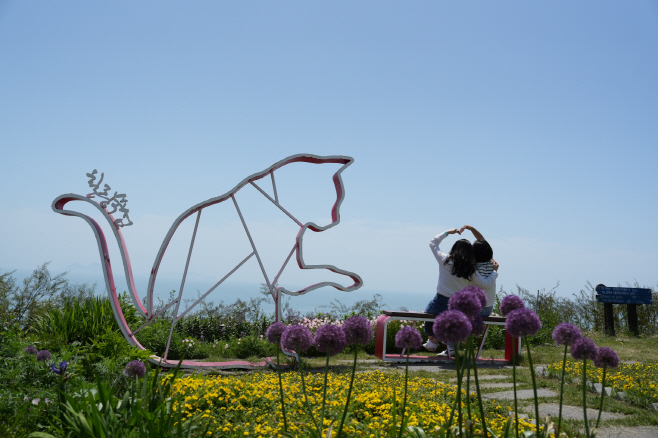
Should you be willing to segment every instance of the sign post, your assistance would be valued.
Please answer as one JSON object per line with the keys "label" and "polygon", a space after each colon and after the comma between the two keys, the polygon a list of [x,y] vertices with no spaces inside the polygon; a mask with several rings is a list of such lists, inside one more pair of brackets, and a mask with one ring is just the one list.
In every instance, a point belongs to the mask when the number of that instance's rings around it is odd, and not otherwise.
{"label": "sign post", "polygon": [[599,302],[604,303],[604,315],[605,331],[606,335],[615,336],[613,308],[612,304],[626,304],[629,330],[634,336],[639,336],[637,313],[637,304],[652,304],[652,294],[651,289],[639,288],[609,287],[599,284],[595,289],[597,293],[596,297]]}

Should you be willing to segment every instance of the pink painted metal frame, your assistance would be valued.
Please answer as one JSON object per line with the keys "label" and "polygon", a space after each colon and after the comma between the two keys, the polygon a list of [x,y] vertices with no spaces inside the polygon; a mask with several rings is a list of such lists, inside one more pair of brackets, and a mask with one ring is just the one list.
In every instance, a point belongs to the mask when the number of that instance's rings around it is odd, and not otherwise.
{"label": "pink painted metal frame", "polygon": [[[281,299],[283,293],[293,296],[301,295],[322,287],[331,286],[342,291],[351,292],[362,286],[362,280],[357,274],[329,265],[306,265],[303,256],[303,238],[306,231],[322,232],[337,225],[340,221],[339,209],[345,195],[341,172],[353,162],[353,158],[344,156],[318,156],[307,154],[297,154],[286,158],[265,169],[244,179],[231,190],[220,196],[207,200],[192,207],[181,214],[173,223],[163,241],[155,259],[148,282],[146,306],[140,299],[135,287],[130,260],[125,242],[120,229],[121,225],[104,206],[92,199],[92,195],[65,194],[58,197],[52,202],[52,209],[59,214],[80,217],[88,223],[94,232],[97,242],[107,289],[115,316],[124,336],[131,345],[144,349],[135,336],[139,331],[152,322],[171,306],[175,306],[166,349],[163,357],[152,356],[151,361],[165,367],[175,367],[178,361],[166,360],[175,323],[197,305],[205,297],[236,271],[254,255],[257,259],[266,283],[275,302],[275,320],[281,321]],[[179,313],[185,282],[202,210],[207,207],[223,202],[229,199],[232,201],[240,218],[253,250],[239,263],[203,295],[186,309]],[[324,227],[311,222],[303,224],[288,212],[279,202],[274,175],[274,171],[294,162],[302,162],[315,164],[334,163],[343,165],[332,177],[336,191],[337,197],[331,211],[332,222]],[[300,227],[291,251],[275,277],[270,281],[235,197],[236,192],[249,184],[254,187]],[[156,314],[153,310],[153,293],[156,277],[165,252],[175,232],[181,223],[193,214],[197,215],[184,272],[177,298]],[[63,208],[71,201],[84,201],[96,207],[110,224],[120,251],[129,293],[137,310],[146,321],[134,331],[128,326],[119,302],[106,240],[102,229],[94,219],[84,214]],[[348,287],[334,282],[320,282],[292,292],[282,287],[273,288],[294,253],[299,269],[326,269],[336,273],[350,277],[354,283]],[[238,368],[249,369],[272,365],[271,361],[268,357],[265,362],[253,363],[243,361],[213,362],[183,361],[182,368]],[[260,188],[255,182],[267,176],[271,178],[274,195],[274,199]],[[283,352],[297,358],[295,352]]]}

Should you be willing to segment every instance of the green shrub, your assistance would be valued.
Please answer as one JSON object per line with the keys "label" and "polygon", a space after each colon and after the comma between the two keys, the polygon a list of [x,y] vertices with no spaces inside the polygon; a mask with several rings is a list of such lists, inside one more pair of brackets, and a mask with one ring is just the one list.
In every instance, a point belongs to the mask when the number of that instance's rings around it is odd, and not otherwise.
{"label": "green shrub", "polygon": [[[244,359],[255,356],[256,357],[264,357],[276,355],[276,347],[258,336],[252,335],[241,338],[233,338],[227,343],[229,347],[222,352],[223,357],[227,357]],[[224,348],[220,344],[220,351]]]}
{"label": "green shrub", "polygon": [[[142,380],[131,380],[130,385],[121,398],[116,396],[117,391],[99,378],[96,379],[96,389],[85,392],[83,397],[74,397],[66,395],[66,404],[59,406],[64,410],[62,427],[54,425],[59,433],[70,437],[85,438],[93,438],[101,436],[119,438],[145,438],[189,437],[193,431],[199,427],[199,416],[191,417],[183,421],[182,413],[173,411],[172,406],[173,402],[179,400],[181,396],[172,393],[171,389],[179,369],[174,370],[172,379],[162,379],[158,371],[148,372]],[[29,437],[40,438],[55,438],[53,435],[41,432],[34,432]]]}
{"label": "green shrub", "polygon": [[119,330],[109,299],[97,297],[80,300],[74,299],[67,299],[61,308],[51,308],[42,315],[34,318],[31,325],[31,330],[48,340],[51,345],[64,345],[78,342],[84,345],[108,332]]}

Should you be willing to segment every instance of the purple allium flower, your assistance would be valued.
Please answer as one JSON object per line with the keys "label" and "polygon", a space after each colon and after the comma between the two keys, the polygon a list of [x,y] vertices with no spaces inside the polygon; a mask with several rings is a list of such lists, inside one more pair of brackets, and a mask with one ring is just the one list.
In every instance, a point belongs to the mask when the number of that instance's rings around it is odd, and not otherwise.
{"label": "purple allium flower", "polygon": [[287,327],[285,323],[279,322],[275,322],[269,326],[266,332],[267,341],[275,345],[279,345],[281,341],[281,337],[283,333]]}
{"label": "purple allium flower", "polygon": [[467,291],[473,293],[479,298],[481,305],[482,308],[486,307],[487,303],[487,297],[485,292],[480,288],[476,286],[471,285],[466,287],[461,291]]}
{"label": "purple allium flower", "polygon": [[326,324],[318,329],[315,334],[314,343],[318,351],[326,353],[331,356],[336,354],[342,352],[346,344],[346,336],[342,328],[336,325]]}
{"label": "purple allium flower", "polygon": [[360,316],[352,316],[344,321],[342,328],[345,334],[347,344],[351,345],[355,344],[368,345],[373,338],[373,332],[372,325],[367,318]]}
{"label": "purple allium flower", "polygon": [[449,310],[444,312],[443,312],[437,316],[433,325],[433,330],[434,336],[442,342],[451,345],[464,340],[472,333],[472,325],[467,316],[463,313],[457,310]]}
{"label": "purple allium flower", "polygon": [[50,365],[52,371],[59,375],[63,375],[65,372],[67,368],[68,364],[66,361],[62,361],[61,363],[60,361],[59,369],[55,367],[55,365],[51,363],[51,367]]}
{"label": "purple allium flower", "polygon": [[478,315],[476,316],[470,320],[472,327],[472,335],[481,335],[484,333],[485,325],[482,316]]}
{"label": "purple allium flower", "polygon": [[556,344],[557,345],[572,345],[576,340],[582,336],[579,328],[571,324],[567,323],[559,323],[555,328],[553,332],[552,337]]}
{"label": "purple allium flower", "polygon": [[31,345],[24,349],[25,353],[36,355],[38,352],[37,348],[35,346]]}
{"label": "purple allium flower", "polygon": [[400,348],[417,349],[421,348],[422,344],[422,337],[417,329],[413,327],[409,326],[403,326],[397,333],[395,337],[395,343],[396,347]]}
{"label": "purple allium flower", "polygon": [[133,360],[126,365],[124,372],[128,377],[132,377],[141,378],[145,375],[146,371],[145,365],[142,361],[138,360]]}
{"label": "purple allium flower", "polygon": [[531,309],[523,308],[519,308],[508,313],[505,326],[505,330],[513,337],[524,337],[533,335],[543,326],[538,316]]}
{"label": "purple allium flower", "polygon": [[608,347],[600,347],[597,351],[596,355],[593,360],[594,365],[599,368],[606,368],[604,367],[612,368],[616,368],[619,363],[619,359],[617,353],[612,349]]}
{"label": "purple allium flower", "polygon": [[513,295],[509,295],[504,297],[500,305],[500,309],[502,316],[506,316],[512,311],[517,309],[524,308],[525,306],[522,300],[517,296]]}
{"label": "purple allium flower", "polygon": [[38,352],[36,356],[37,361],[41,361],[41,362],[49,360],[52,358],[52,355],[50,351],[46,350],[42,350]]}
{"label": "purple allium flower", "polygon": [[306,351],[313,343],[313,338],[311,333],[307,327],[296,324],[287,327],[283,333],[281,338],[284,348],[298,352]]}
{"label": "purple allium flower", "polygon": [[448,305],[449,310],[456,310],[460,311],[470,318],[472,318],[479,314],[482,309],[481,302],[477,295],[469,291],[461,290],[450,297]]}
{"label": "purple allium flower", "polygon": [[571,354],[574,359],[578,360],[595,359],[597,351],[597,347],[593,340],[585,337],[581,337],[575,341],[571,348]]}

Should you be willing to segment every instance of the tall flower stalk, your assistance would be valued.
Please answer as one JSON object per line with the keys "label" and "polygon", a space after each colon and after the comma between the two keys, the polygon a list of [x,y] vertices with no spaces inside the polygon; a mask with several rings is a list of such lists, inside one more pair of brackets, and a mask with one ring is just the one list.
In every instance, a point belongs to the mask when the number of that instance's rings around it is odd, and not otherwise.
{"label": "tall flower stalk", "polygon": [[405,422],[405,413],[407,401],[408,377],[409,353],[410,349],[418,349],[422,347],[422,337],[420,333],[416,328],[409,326],[405,326],[398,331],[395,338],[395,344],[397,348],[401,348],[406,350],[405,382],[404,391],[403,404],[401,412],[401,422],[398,434],[398,438],[402,437],[403,429]]}
{"label": "tall flower stalk", "polygon": [[[299,325],[291,325],[284,330],[281,336],[281,344],[286,350],[300,352],[306,351],[313,343],[313,337],[310,331],[305,326]],[[321,432],[309,404],[304,378],[303,365],[300,357],[300,363],[299,365],[302,388],[304,399],[308,414],[320,436]]]}
{"label": "tall flower stalk", "polygon": [[[479,407],[484,437],[487,438],[488,434],[485,416],[478,377],[475,348],[475,340],[474,336],[478,336],[483,334],[485,329],[483,320],[481,316],[479,315],[471,319],[472,333],[469,338],[470,346],[470,354],[473,365],[473,371]],[[486,304],[486,295],[484,301]]]}
{"label": "tall flower stalk", "polygon": [[583,379],[582,384],[583,406],[584,421],[586,434],[588,438],[590,437],[589,425],[587,417],[586,388],[586,369],[587,359],[595,359],[597,352],[597,346],[590,338],[582,337],[575,341],[571,349],[571,354],[574,359],[583,361]]}
{"label": "tall flower stalk", "polygon": [[561,427],[564,381],[565,375],[567,348],[568,346],[573,345],[574,342],[582,336],[579,329],[571,324],[567,323],[562,323],[557,325],[553,332],[552,337],[556,344],[557,345],[564,345],[564,353],[563,358],[561,380],[559,410],[556,437],[559,437]]}
{"label": "tall flower stalk", "polygon": [[603,401],[605,393],[605,383],[606,371],[608,367],[615,368],[619,365],[619,359],[615,351],[608,347],[602,347],[597,350],[596,355],[593,360],[594,365],[599,368],[603,368],[601,397],[598,416],[595,428],[598,428],[603,408]]}
{"label": "tall flower stalk", "polygon": [[[469,337],[472,331],[472,325],[468,317],[462,311],[456,310],[449,310],[442,313],[437,316],[433,325],[433,332],[435,337],[447,345],[456,345]],[[458,387],[457,394],[456,407],[458,410],[458,422],[459,432],[461,435],[463,420],[461,402],[461,388],[463,373],[459,374],[460,364],[459,348],[455,348],[455,357],[458,376],[457,377]],[[449,423],[449,428],[452,423],[452,413]]]}
{"label": "tall flower stalk", "polygon": [[[516,343],[516,338],[513,343],[512,361],[513,373],[513,382],[514,404],[515,434],[516,438],[518,438],[519,434],[518,407],[516,376],[517,350]],[[504,297],[500,305],[500,310],[503,317],[507,317],[514,310],[525,308],[523,301],[517,296],[513,295],[509,295]],[[509,331],[506,324],[506,330]]]}
{"label": "tall flower stalk", "polygon": [[326,354],[323,395],[320,420],[320,436],[324,425],[326,399],[327,381],[329,362],[329,358],[334,355],[343,351],[346,344],[346,340],[345,333],[342,328],[335,325],[328,324],[319,328],[316,333],[314,343],[317,350]]}
{"label": "tall flower stalk", "polygon": [[[486,295],[482,289],[473,286],[469,286],[451,296],[449,300],[448,307],[450,311],[458,311],[468,318],[471,328],[467,337],[467,343],[462,367],[456,366],[463,369],[460,376],[458,372],[458,379],[460,384],[463,377],[464,368],[467,374],[466,381],[466,403],[468,420],[472,419],[470,396],[470,376],[471,362],[475,366],[475,358],[472,352],[473,334],[482,334],[484,327],[484,323],[480,315],[481,310],[486,304]],[[460,429],[461,431],[461,414],[460,416]]]}
{"label": "tall flower stalk", "polygon": [[282,383],[279,351],[281,344],[281,338],[283,333],[287,327],[284,323],[279,322],[275,322],[267,329],[266,333],[267,341],[277,346],[276,352],[277,358],[277,371],[279,383],[280,395],[280,399],[285,432],[288,431],[285,405],[283,387]]}
{"label": "tall flower stalk", "polygon": [[372,325],[367,318],[360,316],[352,316],[343,322],[342,329],[345,334],[346,344],[353,345],[354,353],[354,358],[350,383],[343,413],[338,431],[337,437],[340,438],[342,433],[344,423],[347,415],[354,381],[359,345],[367,345],[373,338],[373,332]]}
{"label": "tall flower stalk", "polygon": [[[534,335],[542,326],[540,319],[532,310],[525,308],[519,308],[510,312],[507,316],[505,328],[510,335],[516,338],[521,338]],[[530,370],[533,386],[535,412],[536,434],[538,437],[540,433],[540,426],[538,404],[536,382],[529,343],[526,342]]]}

